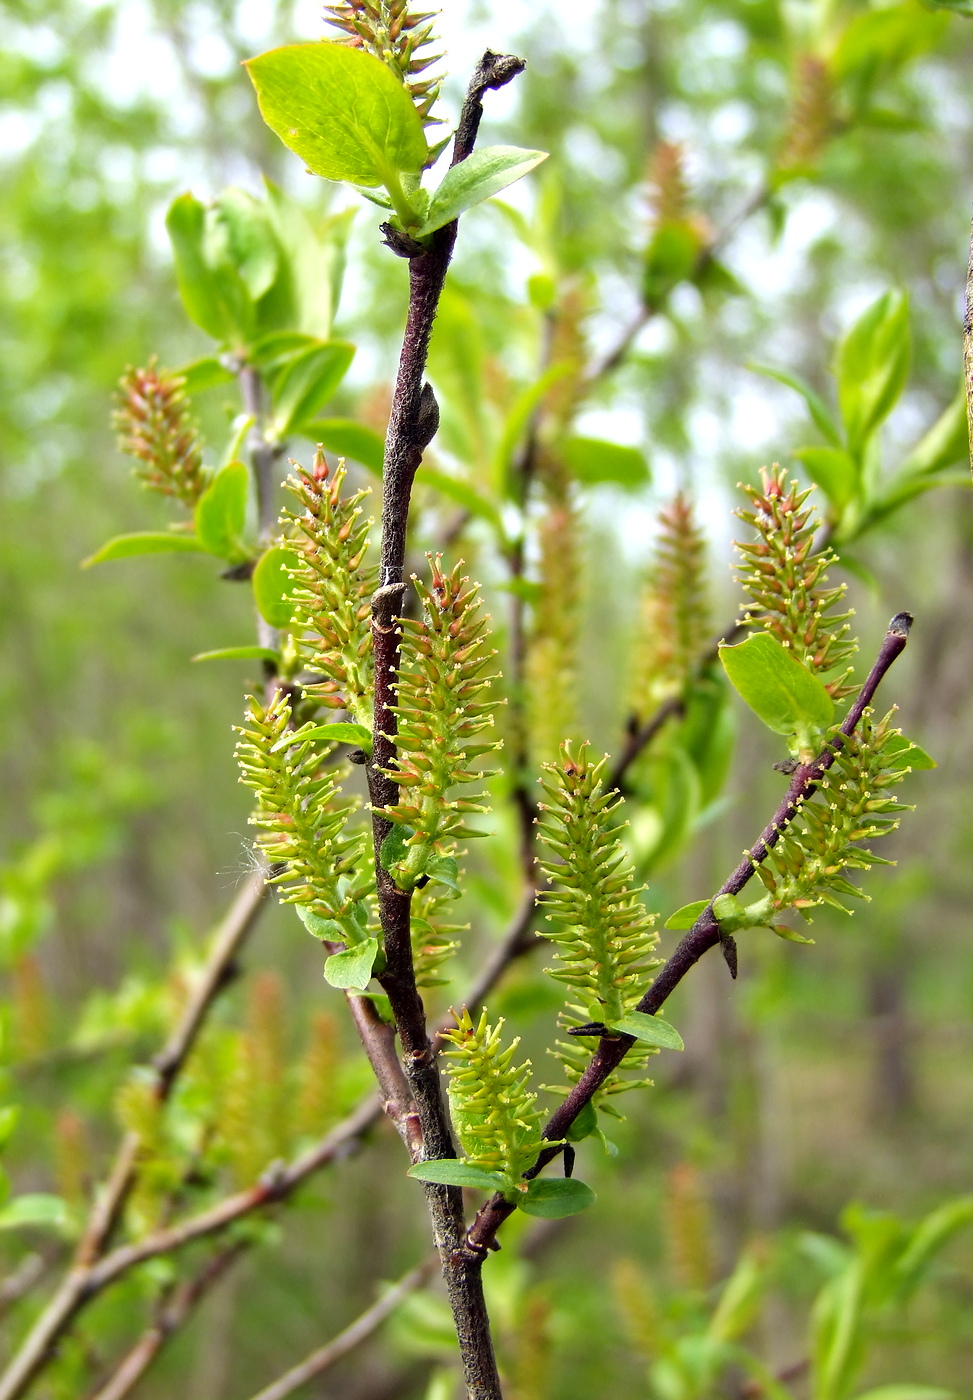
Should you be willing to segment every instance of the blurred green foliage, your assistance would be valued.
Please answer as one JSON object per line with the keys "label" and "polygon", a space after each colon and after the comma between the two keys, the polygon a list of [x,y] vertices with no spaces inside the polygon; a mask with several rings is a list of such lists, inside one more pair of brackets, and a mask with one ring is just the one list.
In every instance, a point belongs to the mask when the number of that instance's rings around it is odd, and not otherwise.
{"label": "blurred green foliage", "polygon": [[[471,0],[446,18],[457,36],[445,100],[452,115],[479,44],[526,54],[528,72],[485,116],[486,139],[550,151],[530,185],[467,215],[431,350],[443,428],[418,477],[416,551],[450,540],[483,579],[508,667],[513,608],[526,610],[534,701],[505,741],[530,778],[566,732],[618,753],[633,703],[632,644],[657,509],[679,487],[694,497],[710,551],[711,614],[728,624],[736,604],[724,567],[733,484],[776,456],[818,487],[833,543],[849,573],[866,656],[900,607],[919,619],[897,688],[903,723],[940,761],[935,775],[909,788],[922,817],[894,839],[898,863],[851,926],[821,915],[813,951],[753,935],[741,941],[741,984],[703,963],[671,1008],[688,1047],[616,1126],[617,1163],[592,1138],[580,1149],[599,1207],[569,1224],[515,1228],[485,1272],[511,1395],[523,1400],[629,1393],[663,1400],[752,1395],[888,1400],[970,1394],[973,1252],[967,1224],[971,1102],[961,1054],[973,1040],[973,982],[967,969],[969,729],[973,534],[959,368],[973,123],[968,97],[973,35],[958,6],[615,0],[495,13]],[[141,1075],[198,975],[207,931],[252,863],[229,733],[261,671],[250,588],[219,573],[254,558],[261,523],[238,489],[247,418],[221,354],[246,347],[270,387],[275,437],[306,464],[316,440],[375,477],[404,305],[405,267],[377,244],[378,211],[305,176],[260,121],[240,60],[320,30],[292,5],[170,0],[86,5],[8,0],[0,85],[5,200],[0,207],[0,589],[3,601],[0,957],[8,995],[3,1019],[4,1160],[23,1219],[0,1215],[8,1352],[26,1329],[70,1251],[123,1126],[140,1134],[144,1164],[124,1225],[131,1236],[239,1187],[313,1142],[367,1089],[367,1073],[321,975],[322,956],[288,911],[269,910],[170,1105],[160,1113]],[[238,1227],[249,1251],[142,1382],[144,1395],[243,1399],[343,1325],[426,1248],[423,1220],[392,1135],[376,1131],[362,1155],[315,1178],[288,1211]],[[653,910],[667,912],[715,886],[778,801],[774,756],[710,670],[696,675],[685,711],[632,771],[627,844]],[[117,536],[170,533],[165,507],[130,486],[109,425],[119,376],[153,355],[186,373],[211,483],[194,519],[205,553],[78,565]],[[451,1329],[437,1290],[414,1294],[382,1339],[320,1384],[319,1395],[451,1398],[456,1387]],[[38,1394],[90,1396],[172,1286],[207,1260],[203,1245],[144,1265],[99,1299],[62,1347]],[[494,840],[471,851],[466,896],[449,917],[472,926],[451,985],[431,994],[437,1012],[457,997],[515,909],[519,846],[499,779]],[[512,968],[496,999],[540,1064],[557,1000],[526,960]],[[528,500],[520,454],[540,413],[545,452]],[[212,306],[198,274],[199,228],[224,293]],[[256,589],[267,624],[287,602],[269,576]],[[230,648],[238,657],[193,667],[192,656]]]}

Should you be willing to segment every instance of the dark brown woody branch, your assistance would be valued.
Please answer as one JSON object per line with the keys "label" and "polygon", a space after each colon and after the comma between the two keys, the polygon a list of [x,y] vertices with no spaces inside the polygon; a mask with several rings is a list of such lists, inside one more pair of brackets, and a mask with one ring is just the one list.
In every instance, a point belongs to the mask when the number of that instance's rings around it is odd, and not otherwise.
{"label": "dark brown woody branch", "polygon": [[[422,1156],[433,1160],[456,1155],[413,966],[411,946],[411,893],[399,890],[381,862],[382,846],[391,828],[381,811],[397,800],[397,786],[388,775],[395,755],[395,689],[399,666],[399,633],[394,620],[401,610],[406,542],[412,487],[424,451],[438,430],[439,412],[434,393],[424,379],[431,333],[457,234],[456,220],[431,235],[428,249],[405,242],[386,224],[386,242],[409,261],[409,304],[385,446],[379,590],[372,601],[372,628],[375,682],[373,754],[367,770],[373,821],[377,892],[387,968],[379,980],[390,1001],[401,1046],[405,1072],[421,1126]],[[502,1400],[477,1260],[464,1248],[465,1222],[460,1190],[427,1184],[424,1188],[445,1278],[471,1400]],[[505,86],[525,65],[520,59],[486,51],[469,85],[454,142],[452,165],[471,155],[482,114],[482,99],[487,89]]]}
{"label": "dark brown woody branch", "polygon": [[[822,776],[831,768],[847,737],[853,733],[887,671],[906,646],[912,619],[908,613],[899,613],[892,620],[877,657],[857,697],[839,731],[810,764],[801,765],[794,771],[787,793],[755,844],[714,896],[740,893],[797,813],[801,805],[812,796]],[[544,1136],[553,1143],[562,1141],[571,1125],[636,1042],[632,1036],[603,1036],[581,1079],[553,1113],[544,1130]],[[659,973],[638,1004],[638,1012],[655,1015],[686,974],[706,952],[722,940],[711,900]],[[515,1208],[498,1194],[482,1207],[469,1233],[468,1243],[483,1256],[495,1242],[497,1231]],[[526,1177],[533,1178],[561,1152],[562,1146],[547,1147]]]}

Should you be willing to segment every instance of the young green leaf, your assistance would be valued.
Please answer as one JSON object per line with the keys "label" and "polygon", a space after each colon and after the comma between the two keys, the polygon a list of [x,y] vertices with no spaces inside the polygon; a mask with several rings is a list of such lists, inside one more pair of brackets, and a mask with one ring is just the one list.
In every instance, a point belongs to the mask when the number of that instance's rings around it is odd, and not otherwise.
{"label": "young green leaf", "polygon": [[406,1174],[415,1179],[436,1184],[457,1186],[494,1192],[504,1187],[504,1179],[501,1174],[487,1171],[456,1159],[449,1158],[418,1162]]}
{"label": "young green leaf", "polygon": [[686,904],[673,913],[666,921],[664,927],[668,929],[678,930],[691,928],[699,916],[706,908],[709,901],[704,899]]}
{"label": "young green leaf", "polygon": [[235,659],[260,660],[277,665],[281,659],[278,652],[272,649],[256,645],[243,645],[207,651],[195,655],[190,659],[194,662]]}
{"label": "young green leaf", "polygon": [[[372,732],[362,725],[349,722],[333,722],[310,728],[303,728],[299,735],[301,742],[312,740],[323,740],[351,744],[361,748],[370,754],[372,749],[373,739]],[[272,753],[295,743],[295,736],[288,735],[273,747]]]}
{"label": "young green leaf", "polygon": [[633,491],[647,485],[651,478],[649,464],[643,453],[637,448],[597,439],[576,436],[568,439],[563,445],[562,452],[571,474],[583,484],[614,484]]}
{"label": "young green leaf", "polygon": [[341,989],[351,989],[364,990],[371,978],[373,966],[378,955],[379,947],[377,939],[369,938],[351,948],[331,955],[325,962],[324,975],[326,980],[331,986]]}
{"label": "young green leaf", "polygon": [[426,218],[415,236],[423,237],[437,230],[456,218],[467,209],[489,198],[526,175],[548,157],[547,153],[514,147],[494,146],[475,150],[463,161],[451,167],[432,196]]}
{"label": "young green leaf", "polygon": [[266,206],[245,190],[229,187],[218,195],[213,206],[213,231],[223,236],[225,256],[238,273],[251,298],[256,301],[270,289],[277,274],[280,254]]}
{"label": "young green leaf", "polygon": [[842,449],[818,446],[810,446],[795,450],[793,455],[805,465],[811,478],[823,491],[837,512],[841,512],[857,492],[860,475],[859,465],[849,453]]}
{"label": "young green leaf", "polygon": [[252,582],[255,601],[261,616],[273,627],[280,629],[287,628],[293,616],[295,583],[292,574],[298,563],[297,555],[293,550],[280,546],[275,546],[265,552],[258,561],[254,571]]}
{"label": "young green leaf", "polygon": [[326,918],[316,913],[307,905],[296,905],[296,912],[308,931],[313,937],[326,942],[344,942],[345,935],[340,924],[336,920]]}
{"label": "young green leaf", "polygon": [[230,463],[219,471],[199,500],[194,513],[196,532],[201,546],[209,553],[232,562],[238,562],[247,557],[244,535],[246,526],[249,479],[248,469],[242,462],[236,461]]}
{"label": "young green leaf", "polygon": [[192,362],[174,371],[183,381],[183,390],[186,395],[191,397],[210,388],[232,382],[234,377],[231,371],[227,369],[219,359],[214,357],[205,357]]}
{"label": "young green leaf", "polygon": [[860,455],[868,438],[891,411],[901,394],[907,377],[910,356],[909,309],[906,294],[891,290],[875,301],[854,324],[839,347],[837,365],[839,403],[850,451]]}
{"label": "young green leaf", "polygon": [[330,399],[346,374],[355,354],[355,346],[343,341],[332,341],[313,345],[300,352],[289,361],[274,385],[274,410],[270,436],[279,441],[296,427],[309,422]]}
{"label": "young green leaf", "polygon": [[795,390],[804,400],[813,421],[822,434],[833,447],[841,448],[841,435],[824,400],[799,376],[757,363],[752,363],[747,366],[751,371],[775,380]]}
{"label": "young green leaf", "polygon": [[597,1112],[593,1103],[589,1101],[582,1109],[566,1132],[567,1140],[573,1143],[581,1141],[598,1132]]}
{"label": "young green leaf", "polygon": [[571,1178],[538,1178],[530,1182],[526,1193],[517,1195],[516,1204],[526,1214],[547,1219],[561,1219],[588,1209],[596,1200],[595,1193],[584,1182]]}
{"label": "young green leaf", "polygon": [[670,1024],[656,1016],[635,1011],[631,1011],[610,1025],[608,1029],[630,1035],[644,1043],[659,1047],[682,1051],[685,1047],[681,1036]]}
{"label": "young green leaf", "polygon": [[458,864],[455,858],[446,856],[430,856],[427,860],[424,872],[430,879],[446,886],[458,895],[462,892],[458,883]]}
{"label": "young green leaf", "polygon": [[81,568],[87,568],[102,562],[141,555],[178,552],[206,552],[197,535],[160,532],[137,532],[112,538],[93,554],[82,561]]}
{"label": "young green leaf", "polygon": [[894,735],[886,743],[884,752],[887,767],[895,772],[908,767],[915,770],[935,769],[938,765],[935,760],[922,748],[901,735]]}
{"label": "young green leaf", "polygon": [[804,734],[811,729],[824,730],[833,720],[834,704],[823,684],[807,667],[768,633],[763,631],[734,646],[720,645],[720,657],[731,683],[749,706],[770,729],[783,735]]}
{"label": "young green leaf", "polygon": [[230,338],[232,327],[218,277],[208,263],[205,246],[206,230],[206,208],[188,192],[177,198],[171,205],[166,218],[166,227],[173,250],[177,283],[184,306],[191,319],[214,340],[222,342]]}
{"label": "young green leaf", "polygon": [[399,172],[419,175],[429,154],[421,120],[407,91],[379,59],[362,50],[326,40],[274,49],[245,63],[255,87],[262,117],[287,147],[301,157],[313,174],[370,188],[397,182]]}

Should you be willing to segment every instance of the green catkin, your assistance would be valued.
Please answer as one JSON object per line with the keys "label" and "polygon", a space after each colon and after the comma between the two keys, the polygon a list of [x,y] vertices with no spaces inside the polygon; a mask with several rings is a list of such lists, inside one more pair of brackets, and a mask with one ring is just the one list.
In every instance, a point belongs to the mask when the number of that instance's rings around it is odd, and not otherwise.
{"label": "green catkin", "polygon": [[424,609],[421,620],[400,618],[402,659],[394,709],[398,721],[395,762],[388,774],[400,788],[399,800],[382,813],[400,828],[408,828],[403,857],[390,867],[401,889],[413,888],[434,858],[451,856],[457,840],[484,834],[465,825],[465,815],[489,810],[481,793],[450,799],[451,790],[492,776],[479,765],[482,756],[499,748],[501,742],[470,743],[493,726],[499,702],[490,698],[491,685],[498,677],[489,671],[496,653],[489,645],[489,617],[481,615],[478,593],[461,574],[461,562],[448,575],[442,572],[440,556],[432,557],[432,589],[413,579]]}
{"label": "green catkin", "polygon": [[342,462],[331,476],[324,453],[319,449],[310,473],[299,467],[286,484],[301,506],[300,514],[284,513],[283,522],[299,562],[294,571],[295,586],[293,630],[303,665],[324,678],[305,687],[307,697],[329,708],[347,710],[357,722],[372,728],[372,651],[370,629],[370,598],[377,584],[376,571],[365,562],[371,520],[363,514],[362,503],[369,493],[362,490],[346,498],[341,495],[346,473]]}
{"label": "green catkin", "polygon": [[519,1036],[505,1049],[501,1043],[502,1018],[495,1027],[488,1024],[486,1010],[475,1025],[464,1008],[455,1028],[442,1034],[453,1048],[444,1052],[448,1061],[449,1081],[448,1089],[452,1122],[468,1162],[478,1168],[503,1175],[507,1194],[523,1189],[522,1174],[530,1168],[546,1143],[541,1135],[542,1114],[536,1107],[536,1094],[529,1090],[529,1060],[518,1066],[511,1063],[519,1043]]}
{"label": "green catkin", "polygon": [[636,648],[630,710],[643,719],[660,705],[683,691],[709,644],[711,628],[706,581],[706,545],[695,519],[691,502],[680,492],[659,514],[659,529],[642,599],[639,635]]}
{"label": "green catkin", "polygon": [[767,630],[814,672],[824,676],[840,667],[845,669],[824,684],[834,700],[843,699],[857,689],[849,680],[851,667],[845,665],[857,650],[857,642],[849,635],[852,610],[833,615],[847,593],[845,584],[827,589],[827,570],[837,562],[837,556],[829,549],[811,553],[819,523],[814,508],[805,505],[812,488],[799,490],[796,482],[786,483],[786,473],[776,464],[770,471],[761,471],[762,489],[744,487],[754,510],[739,509],[736,514],[758,532],[756,540],[735,544],[742,561],[737,567],[738,576],[751,601],[745,606],[740,625]]}
{"label": "green catkin", "polygon": [[120,381],[113,423],[118,433],[119,448],[137,461],[135,473],[147,488],[178,500],[190,509],[196,505],[208,482],[208,474],[203,466],[201,442],[184,393],[185,379],[160,368],[153,359],[146,368],[129,368]]}
{"label": "green catkin", "polygon": [[798,815],[756,871],[768,893],[769,908],[774,915],[795,908],[807,919],[811,908],[825,903],[850,913],[839,897],[868,898],[846,876],[846,871],[890,863],[859,844],[890,834],[899,826],[899,813],[912,809],[901,805],[887,789],[899,783],[910,770],[900,731],[891,727],[892,711],[876,724],[867,710],[855,734],[846,739],[832,767],[822,778],[813,797],[801,805]]}
{"label": "green catkin", "polygon": [[[271,881],[281,886],[281,901],[308,907],[317,916],[338,922],[347,942],[359,942],[363,935],[360,906],[370,882],[365,829],[348,834],[347,827],[356,803],[339,800],[339,773],[322,768],[323,756],[310,740],[300,738],[303,730],[287,735],[292,710],[287,693],[279,688],[268,706],[251,697],[246,726],[237,728],[241,738],[236,747],[242,781],[257,793],[257,806],[249,821],[260,830],[257,841],[269,863],[285,866]],[[293,742],[276,747],[290,736]]]}
{"label": "green catkin", "polygon": [[469,925],[460,925],[444,917],[453,906],[453,895],[431,881],[422,889],[415,891],[411,906],[411,935],[414,969],[417,986],[421,988],[447,985],[451,979],[440,975],[444,964],[461,945],[453,936],[468,930]]}
{"label": "green catkin", "polygon": [[[640,890],[632,886],[633,872],[613,814],[623,799],[615,792],[604,792],[600,783],[606,760],[591,763],[586,742],[574,756],[568,743],[563,744],[561,764],[545,765],[542,783],[546,801],[539,803],[538,834],[555,858],[537,860],[551,887],[538,895],[538,901],[547,911],[548,927],[539,931],[556,944],[559,967],[548,969],[551,976],[566,984],[580,1001],[566,1005],[559,1020],[563,1027],[579,1027],[593,1021],[612,1024],[638,1005],[650,974],[662,961],[652,956],[658,943],[654,916],[647,913],[638,897]],[[572,1083],[579,1079],[598,1037],[559,1041],[555,1053]],[[613,1074],[599,1092],[597,1102],[650,1081],[630,1081]],[[638,1045],[626,1058],[626,1069],[640,1071],[653,1051]]]}

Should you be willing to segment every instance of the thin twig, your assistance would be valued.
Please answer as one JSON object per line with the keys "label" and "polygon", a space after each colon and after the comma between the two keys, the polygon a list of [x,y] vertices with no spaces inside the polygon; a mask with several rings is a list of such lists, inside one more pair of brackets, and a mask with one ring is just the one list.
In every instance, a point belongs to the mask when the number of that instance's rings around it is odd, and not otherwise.
{"label": "thin twig", "polygon": [[[796,768],[784,798],[755,844],[713,897],[741,892],[805,802],[813,795],[821,778],[832,766],[847,737],[853,734],[883,677],[906,646],[912,620],[910,614],[902,613],[893,618],[873,666],[840,729],[813,761]],[[544,1150],[526,1176],[531,1179],[561,1152],[568,1129],[636,1042],[632,1036],[603,1036],[580,1080],[553,1113],[544,1128],[544,1136],[555,1145]],[[721,941],[720,928],[710,901],[663,967],[635,1009],[642,1014],[655,1015],[686,974],[705,953]],[[498,1194],[482,1207],[470,1231],[467,1242],[483,1256],[495,1242],[496,1232],[515,1208]]]}
{"label": "thin twig", "polygon": [[434,1253],[421,1264],[405,1275],[375,1303],[325,1345],[312,1353],[254,1396],[251,1400],[281,1400],[324,1372],[373,1334],[401,1304],[408,1295],[423,1285],[433,1273],[438,1262],[438,1254]]}

